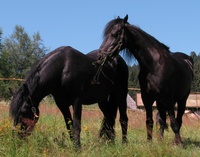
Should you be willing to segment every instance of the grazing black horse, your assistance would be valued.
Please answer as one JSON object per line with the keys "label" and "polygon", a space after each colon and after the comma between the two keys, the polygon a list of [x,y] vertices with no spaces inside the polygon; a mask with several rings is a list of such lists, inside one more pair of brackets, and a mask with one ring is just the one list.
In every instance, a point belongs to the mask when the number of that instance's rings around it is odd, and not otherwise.
{"label": "grazing black horse", "polygon": [[[182,123],[182,117],[184,113],[186,106],[186,101],[190,92],[192,80],[193,80],[193,61],[191,57],[183,53],[178,52],[176,53],[171,53],[168,47],[150,35],[139,28],[135,26],[128,23],[128,14],[124,19],[118,18],[110,21],[107,25],[104,31],[104,40],[100,48],[101,52],[106,54],[106,52],[108,56],[114,56],[118,54],[121,50],[125,50],[125,53],[130,55],[132,54],[137,60],[139,64],[140,68],[139,76],[138,76],[141,89],[141,93],[143,102],[146,110],[146,117],[147,137],[148,141],[152,139],[153,120],[152,115],[152,105],[154,101],[156,101],[158,110],[160,115],[159,122],[161,127],[160,134],[162,138],[165,126],[166,128],[166,111],[170,118],[170,122],[172,130],[175,134],[175,144],[182,144],[182,140],[180,134],[180,130]],[[176,102],[178,106],[177,109],[177,114],[176,119],[174,109]]]}
{"label": "grazing black horse", "polygon": [[[75,146],[80,146],[81,118],[82,104],[89,104],[98,103],[100,108],[104,115],[102,126],[99,137],[106,136],[113,141],[115,136],[114,130],[115,120],[118,107],[120,114],[120,121],[122,129],[122,136],[123,142],[126,142],[127,128],[128,119],[126,113],[127,105],[126,101],[128,81],[128,69],[124,60],[119,56],[115,59],[112,60],[104,59],[103,55],[97,50],[85,55],[78,51],[70,47],[60,47],[46,55],[33,69],[27,77],[25,81],[14,95],[11,102],[10,111],[11,116],[14,118],[14,127],[19,123],[21,123],[21,136],[26,136],[30,134],[39,118],[39,111],[38,107],[41,100],[47,95],[52,94],[58,107],[63,114],[67,128],[70,132],[70,136],[74,141]],[[73,107],[73,121],[69,108],[71,104]],[[73,122],[73,130],[70,130],[71,126],[70,121]],[[96,62],[100,57],[103,60]]]}

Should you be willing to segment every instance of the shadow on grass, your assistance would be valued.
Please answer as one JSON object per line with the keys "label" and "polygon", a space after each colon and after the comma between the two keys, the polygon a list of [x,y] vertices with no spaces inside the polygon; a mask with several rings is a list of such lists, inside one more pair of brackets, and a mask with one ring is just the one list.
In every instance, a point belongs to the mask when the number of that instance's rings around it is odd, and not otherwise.
{"label": "shadow on grass", "polygon": [[200,149],[200,141],[188,139],[184,141],[184,145],[186,148],[192,146],[199,147]]}

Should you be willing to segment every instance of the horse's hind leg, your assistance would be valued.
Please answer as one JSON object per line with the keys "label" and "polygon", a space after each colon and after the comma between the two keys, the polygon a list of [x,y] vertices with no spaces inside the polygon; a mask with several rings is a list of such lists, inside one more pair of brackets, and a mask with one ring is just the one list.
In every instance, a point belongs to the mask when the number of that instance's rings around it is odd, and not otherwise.
{"label": "horse's hind leg", "polygon": [[168,110],[168,115],[169,113],[171,127],[175,135],[174,143],[175,142],[177,144],[181,144],[181,145],[183,144],[180,134],[180,130],[182,123],[182,115],[183,115],[185,110],[185,106],[184,101],[180,101],[179,103],[178,101],[178,109],[177,118],[175,118],[175,114],[174,107],[172,107],[169,109]]}
{"label": "horse's hind leg", "polygon": [[182,117],[185,111],[186,105],[186,101],[188,96],[187,94],[186,98],[182,99],[182,100],[177,102],[178,105],[176,106],[178,107],[177,110],[177,116],[176,120],[178,124],[177,124],[178,126],[177,131],[175,133],[175,138],[174,140],[176,144],[181,144],[183,143],[180,135],[180,129],[182,125]]}
{"label": "horse's hind leg", "polygon": [[60,98],[54,96],[55,101],[62,114],[63,114],[67,129],[70,136],[71,141],[73,138],[72,133],[72,129],[73,123],[70,110],[69,111],[69,106],[62,101],[61,100]]}
{"label": "horse's hind leg", "polygon": [[150,98],[152,97],[143,94],[142,97],[143,102],[145,107],[146,113],[146,122],[147,136],[147,140],[150,141],[152,140],[153,124],[154,123],[153,118],[152,107],[154,100]]}
{"label": "horse's hind leg", "polygon": [[73,106],[73,136],[74,144],[76,148],[80,148],[81,146],[80,140],[81,124],[82,107],[82,104],[79,98],[77,98],[74,103]]}
{"label": "horse's hind leg", "polygon": [[111,103],[111,99],[113,98],[109,98],[109,100],[105,100],[99,103],[99,107],[103,113],[104,117],[102,123],[102,124],[99,135],[100,138],[105,137],[105,139],[109,140],[114,141],[115,137],[115,133],[114,129],[116,116],[117,112],[117,107],[116,103]]}

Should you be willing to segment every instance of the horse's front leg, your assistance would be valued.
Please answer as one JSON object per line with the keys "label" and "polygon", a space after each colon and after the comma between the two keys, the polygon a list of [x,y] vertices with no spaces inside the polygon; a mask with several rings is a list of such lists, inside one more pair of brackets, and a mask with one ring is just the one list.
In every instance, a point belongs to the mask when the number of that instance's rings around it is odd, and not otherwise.
{"label": "horse's front leg", "polygon": [[81,102],[79,98],[77,98],[74,103],[73,106],[73,138],[75,147],[80,148],[81,146],[80,140],[81,124],[81,118],[82,110],[82,106]]}
{"label": "horse's front leg", "polygon": [[159,124],[160,128],[159,129],[159,135],[162,140],[164,136],[164,130],[167,129],[168,129],[168,124],[166,122],[166,111],[165,106],[161,101],[157,100],[156,102],[158,111],[156,117],[156,124]]}
{"label": "horse's front leg", "polygon": [[147,140],[150,141],[152,140],[153,124],[154,122],[153,123],[152,112],[152,105],[145,107],[146,111],[146,122],[147,136]]}
{"label": "horse's front leg", "polygon": [[147,136],[147,140],[150,141],[152,140],[153,124],[154,122],[152,116],[153,118],[152,113],[152,106],[154,101],[149,99],[146,97],[144,99],[144,95],[143,97],[143,102],[145,107],[146,113],[146,122]]}

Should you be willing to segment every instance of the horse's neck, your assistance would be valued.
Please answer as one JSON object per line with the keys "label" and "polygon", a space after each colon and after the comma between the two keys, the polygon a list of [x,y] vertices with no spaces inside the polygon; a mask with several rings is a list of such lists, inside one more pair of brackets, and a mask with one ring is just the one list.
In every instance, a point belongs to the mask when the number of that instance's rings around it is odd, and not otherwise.
{"label": "horse's neck", "polygon": [[169,55],[167,48],[168,47],[161,43],[157,40],[155,38],[139,29],[136,28],[134,32],[135,33],[129,33],[131,34],[129,40],[129,48],[128,48],[136,58],[141,66],[148,68],[146,69],[152,68],[156,68],[158,64],[160,64],[163,59],[168,55]]}
{"label": "horse's neck", "polygon": [[159,64],[161,59],[161,55],[159,53],[157,49],[156,51],[156,49],[152,47],[150,48],[146,48],[139,46],[138,45],[138,49],[133,51],[132,52],[137,60],[140,66],[144,68],[153,70],[155,69],[157,64]]}

